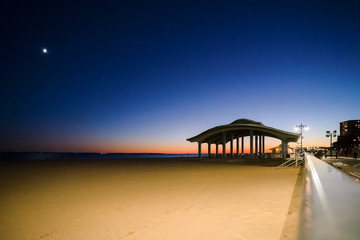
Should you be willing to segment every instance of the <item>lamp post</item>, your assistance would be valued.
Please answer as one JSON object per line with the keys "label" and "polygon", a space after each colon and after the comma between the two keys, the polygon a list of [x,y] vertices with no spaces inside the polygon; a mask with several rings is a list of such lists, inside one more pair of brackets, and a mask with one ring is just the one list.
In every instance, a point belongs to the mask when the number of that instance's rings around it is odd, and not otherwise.
{"label": "lamp post", "polygon": [[[303,138],[302,135],[303,129],[307,131],[308,130],[308,126],[307,125],[303,125],[302,122],[300,125],[296,125],[295,130],[295,131],[299,131],[299,129],[301,134],[300,138],[301,154],[303,153],[302,138]],[[295,158],[296,164],[296,168],[298,164],[297,163],[297,158]],[[296,157],[296,152],[295,155]]]}
{"label": "lamp post", "polygon": [[330,131],[326,131],[326,137],[330,137],[330,149],[329,147],[330,151],[330,156],[332,159],[332,137],[336,137],[337,135],[337,131],[335,130],[331,133]]}
{"label": "lamp post", "polygon": [[302,140],[303,137],[302,136],[303,129],[307,131],[308,130],[308,126],[307,125],[303,125],[302,122],[300,125],[296,125],[295,130],[296,131],[300,130],[301,136],[300,138],[301,142],[300,141],[301,147],[301,151],[303,151]]}

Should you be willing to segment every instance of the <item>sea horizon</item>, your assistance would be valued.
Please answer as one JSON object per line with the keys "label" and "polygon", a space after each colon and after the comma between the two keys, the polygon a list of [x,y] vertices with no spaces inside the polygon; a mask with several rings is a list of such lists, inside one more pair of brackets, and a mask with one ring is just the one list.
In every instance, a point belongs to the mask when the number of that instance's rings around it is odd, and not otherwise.
{"label": "sea horizon", "polygon": [[139,158],[164,158],[185,157],[195,157],[199,155],[190,153],[185,154],[181,154],[159,153],[118,153],[96,152],[34,152],[8,151],[0,152],[0,159],[5,160],[37,160],[35,159],[42,160],[47,159],[51,160],[60,159],[116,159]]}

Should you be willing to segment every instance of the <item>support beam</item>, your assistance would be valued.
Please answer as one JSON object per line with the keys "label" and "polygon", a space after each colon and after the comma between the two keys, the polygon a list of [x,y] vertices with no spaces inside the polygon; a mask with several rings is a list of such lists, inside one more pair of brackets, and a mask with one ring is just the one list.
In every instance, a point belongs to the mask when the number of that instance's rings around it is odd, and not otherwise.
{"label": "support beam", "polygon": [[262,151],[263,149],[262,153],[265,153],[265,136],[261,136],[263,137],[262,143],[263,147],[262,145]]}
{"label": "support beam", "polygon": [[258,151],[258,135],[255,135],[255,155],[257,155]]}
{"label": "support beam", "polygon": [[263,136],[259,135],[259,153],[261,156],[262,152],[262,137]]}
{"label": "support beam", "polygon": [[233,147],[233,134],[231,134],[230,146],[231,158],[234,158]]}
{"label": "support beam", "polygon": [[253,154],[253,130],[250,130],[250,155],[252,158]]}
{"label": "support beam", "polygon": [[210,160],[211,156],[211,143],[208,143],[208,157]]}
{"label": "support beam", "polygon": [[201,158],[201,142],[198,142],[198,158]]}
{"label": "support beam", "polygon": [[224,131],[222,134],[223,141],[222,145],[223,143],[223,150],[222,154],[223,158],[226,158],[226,134]]}
{"label": "support beam", "polygon": [[218,153],[218,144],[216,142],[216,153],[215,158],[218,158],[219,154]]}
{"label": "support beam", "polygon": [[285,149],[286,143],[283,139],[282,141],[282,159],[285,160],[286,158],[286,150]]}
{"label": "support beam", "polygon": [[236,144],[236,150],[237,148],[236,155],[237,159],[239,156],[239,136],[237,136],[236,141],[237,139]]}
{"label": "support beam", "polygon": [[243,155],[244,153],[244,136],[242,136],[242,151],[241,151]]}

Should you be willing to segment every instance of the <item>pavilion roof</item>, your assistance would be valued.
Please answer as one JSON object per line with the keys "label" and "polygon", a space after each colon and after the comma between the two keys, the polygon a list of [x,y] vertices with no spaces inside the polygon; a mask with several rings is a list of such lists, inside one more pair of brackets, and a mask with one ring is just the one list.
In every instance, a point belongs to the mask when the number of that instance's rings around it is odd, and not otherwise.
{"label": "pavilion roof", "polygon": [[223,142],[223,133],[226,132],[226,142],[230,141],[237,137],[250,136],[251,130],[253,133],[253,135],[259,135],[271,137],[286,141],[287,142],[296,142],[301,134],[289,132],[274,128],[266,126],[263,123],[254,121],[249,119],[238,119],[229,124],[217,126],[213,128],[207,130],[193,137],[187,139],[187,141],[193,142],[210,143],[210,144],[214,143],[218,144]]}

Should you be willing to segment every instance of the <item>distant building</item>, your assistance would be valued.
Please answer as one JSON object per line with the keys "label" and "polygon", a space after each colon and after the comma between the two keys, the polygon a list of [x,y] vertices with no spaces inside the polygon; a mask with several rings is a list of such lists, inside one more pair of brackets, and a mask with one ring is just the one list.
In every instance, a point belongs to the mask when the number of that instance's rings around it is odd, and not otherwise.
{"label": "distant building", "polygon": [[[269,149],[273,154],[282,153],[282,144],[281,144],[277,146]],[[294,148],[288,146],[287,153],[292,153],[294,152]]]}
{"label": "distant building", "polygon": [[338,140],[335,144],[334,142],[334,147],[335,147],[340,150],[341,148],[347,154],[351,153],[352,149],[356,146],[360,146],[360,120],[347,120],[349,121],[340,122],[340,135],[338,136]]}

